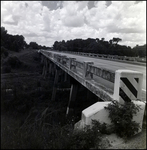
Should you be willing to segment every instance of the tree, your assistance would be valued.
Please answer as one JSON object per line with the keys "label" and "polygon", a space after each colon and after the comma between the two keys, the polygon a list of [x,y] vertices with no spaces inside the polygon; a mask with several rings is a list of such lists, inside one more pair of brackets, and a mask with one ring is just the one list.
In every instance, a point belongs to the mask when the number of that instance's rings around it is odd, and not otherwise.
{"label": "tree", "polygon": [[29,45],[32,49],[38,49],[39,47],[37,43],[35,42],[30,42]]}
{"label": "tree", "polygon": [[21,35],[13,35],[7,34],[7,29],[6,31],[4,27],[1,27],[1,46],[3,46],[7,49],[12,51],[16,51],[17,52],[24,48],[25,42],[24,37]]}
{"label": "tree", "polygon": [[118,42],[123,40],[119,38],[114,38],[114,36],[112,40],[113,44],[117,45]]}
{"label": "tree", "polygon": [[96,42],[98,43],[99,42],[99,38],[96,38]]}
{"label": "tree", "polygon": [[105,39],[106,38],[101,38],[101,41],[104,41]]}
{"label": "tree", "polygon": [[113,40],[109,40],[110,45],[114,44],[113,43]]}

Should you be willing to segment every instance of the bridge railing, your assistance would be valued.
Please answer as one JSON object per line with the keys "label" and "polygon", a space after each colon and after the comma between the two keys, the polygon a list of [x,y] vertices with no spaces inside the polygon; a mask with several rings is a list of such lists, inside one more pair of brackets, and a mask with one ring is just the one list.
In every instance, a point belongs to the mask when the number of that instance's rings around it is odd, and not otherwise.
{"label": "bridge railing", "polygon": [[112,71],[105,68],[96,67],[96,66],[88,64],[88,70],[86,70],[90,72],[90,73],[100,77],[113,83],[114,83],[115,76],[115,72]]}
{"label": "bridge railing", "polygon": [[133,61],[142,62],[146,62],[146,58],[133,57],[125,56],[111,55],[102,54],[88,53],[80,52],[66,51],[62,51],[65,53],[69,53],[78,55],[91,57],[102,58],[112,59],[119,60]]}
{"label": "bridge railing", "polygon": [[50,52],[47,52],[47,55],[51,58],[52,58],[59,63],[65,67],[70,68],[68,69],[73,70],[77,72],[76,68],[77,68],[81,69],[83,73],[83,77],[85,78],[87,77],[91,77],[93,80],[93,75],[95,75],[111,82],[114,83],[115,77],[115,72],[111,70],[109,70],[105,68],[101,68],[94,65],[93,62],[86,61],[82,62],[75,59],[77,58],[70,58],[66,56],[58,54],[54,54]]}

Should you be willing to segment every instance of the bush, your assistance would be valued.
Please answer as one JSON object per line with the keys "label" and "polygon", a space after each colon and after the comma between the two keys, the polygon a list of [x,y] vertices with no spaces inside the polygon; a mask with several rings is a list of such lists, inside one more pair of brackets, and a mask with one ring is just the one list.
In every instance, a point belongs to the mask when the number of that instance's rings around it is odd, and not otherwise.
{"label": "bush", "polygon": [[69,140],[70,146],[67,148],[74,149],[85,149],[96,148],[96,149],[100,147],[100,145],[102,134],[107,134],[108,130],[107,132],[107,127],[105,123],[103,123],[103,124],[96,120],[92,120],[92,127],[88,126],[87,126],[82,130],[78,131],[74,131],[71,135]]}
{"label": "bush", "polygon": [[11,72],[11,68],[8,64],[8,66],[4,65],[6,66],[2,66],[2,70],[1,68],[2,73],[10,73]]}
{"label": "bush", "polygon": [[8,59],[1,65],[7,65],[12,67],[13,68],[21,68],[19,67],[23,64],[22,63],[16,56],[10,56],[12,57],[8,57]]}
{"label": "bush", "polygon": [[5,47],[1,46],[1,56],[4,55],[5,57],[5,58],[9,55],[8,51]]}
{"label": "bush", "polygon": [[116,101],[112,101],[112,103],[107,105],[109,106],[105,107],[105,109],[109,110],[109,117],[114,126],[114,129],[113,129],[116,134],[121,137],[126,138],[130,137],[136,133],[139,129],[139,123],[136,123],[136,122],[132,120],[134,115],[139,111],[140,107],[137,105],[136,105],[132,102],[128,102],[124,104],[123,105],[119,103]]}

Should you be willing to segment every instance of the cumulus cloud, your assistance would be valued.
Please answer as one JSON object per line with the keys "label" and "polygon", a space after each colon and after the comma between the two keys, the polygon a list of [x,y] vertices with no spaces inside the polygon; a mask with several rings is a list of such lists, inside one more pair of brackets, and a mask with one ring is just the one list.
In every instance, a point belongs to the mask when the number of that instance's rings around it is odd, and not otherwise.
{"label": "cumulus cloud", "polygon": [[20,34],[24,36],[27,42],[35,41],[41,44],[48,46],[52,46],[56,40],[57,41],[66,40],[78,38],[105,38],[105,40],[109,40],[114,37],[118,37],[122,39],[122,44],[126,44],[129,46],[134,46],[137,44],[142,44],[146,43],[146,1],[137,2],[135,1],[1,1],[1,26],[4,26],[9,34]]}

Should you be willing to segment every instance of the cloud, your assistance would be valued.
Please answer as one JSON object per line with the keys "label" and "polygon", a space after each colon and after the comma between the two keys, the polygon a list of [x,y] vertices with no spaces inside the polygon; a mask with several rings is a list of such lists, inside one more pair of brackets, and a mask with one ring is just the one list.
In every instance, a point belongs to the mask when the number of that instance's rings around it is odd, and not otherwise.
{"label": "cloud", "polygon": [[118,37],[122,39],[122,43],[132,44],[129,46],[134,46],[140,43],[146,43],[146,1],[139,2],[133,1],[1,1],[1,26],[4,26],[9,34],[20,34],[24,36],[27,42],[35,41],[39,44],[43,43],[44,45],[51,46],[57,41],[73,39],[78,38],[105,38],[105,40],[109,40],[114,37]]}
{"label": "cloud", "polygon": [[41,1],[41,3],[42,5],[47,7],[47,9],[48,7],[50,11],[55,10],[59,8],[62,8],[62,3],[64,2],[60,1]]}
{"label": "cloud", "polygon": [[84,25],[84,15],[85,9],[83,9],[87,6],[87,2],[76,2],[71,1],[67,2],[64,2],[63,4],[64,8],[61,12],[61,19],[63,23],[63,25],[67,26],[68,27],[80,27]]}
{"label": "cloud", "polygon": [[79,15],[75,15],[77,16],[68,16],[63,19],[63,24],[69,27],[79,27],[83,26],[84,22],[84,20],[83,16]]}
{"label": "cloud", "polygon": [[14,17],[11,15],[8,16],[6,16],[3,20],[4,23],[8,24],[17,25],[18,23],[19,22],[15,20],[14,22]]}
{"label": "cloud", "polygon": [[36,37],[38,35],[35,33],[25,33],[22,35],[29,37]]}

